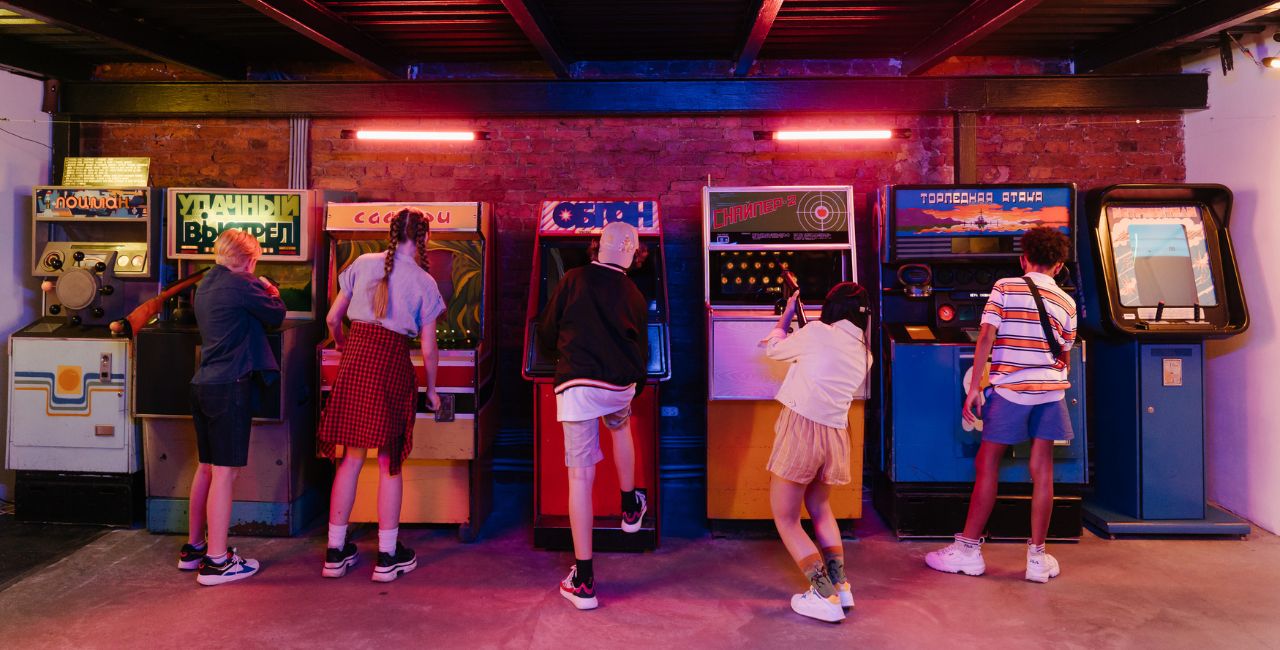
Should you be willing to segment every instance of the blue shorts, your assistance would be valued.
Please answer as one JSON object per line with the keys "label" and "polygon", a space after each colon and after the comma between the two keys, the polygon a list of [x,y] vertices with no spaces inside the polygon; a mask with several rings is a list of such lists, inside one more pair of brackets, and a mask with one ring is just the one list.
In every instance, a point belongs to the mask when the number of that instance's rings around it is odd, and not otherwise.
{"label": "blue shorts", "polygon": [[982,410],[982,441],[1008,445],[1022,444],[1032,438],[1056,441],[1068,441],[1073,439],[1074,435],[1064,399],[1037,405],[1021,405],[1008,400],[992,390],[986,393],[986,402]]}

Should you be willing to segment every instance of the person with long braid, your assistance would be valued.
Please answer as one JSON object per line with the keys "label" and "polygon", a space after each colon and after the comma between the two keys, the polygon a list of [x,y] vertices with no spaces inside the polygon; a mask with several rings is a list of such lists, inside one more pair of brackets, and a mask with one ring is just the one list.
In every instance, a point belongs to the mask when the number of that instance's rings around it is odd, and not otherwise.
{"label": "person with long braid", "polygon": [[[320,453],[333,458],[339,444],[345,449],[334,478],[331,497],[327,548],[322,576],[339,579],[357,562],[357,547],[347,540],[347,529],[356,494],[358,478],[369,448],[378,448],[379,481],[378,498],[378,554],[372,580],[387,583],[417,568],[415,553],[397,540],[402,492],[401,464],[411,452],[417,390],[417,383],[410,356],[412,337],[418,337],[426,374],[426,399],[433,410],[440,408],[435,381],[439,357],[434,322],[446,309],[435,279],[428,273],[427,250],[429,223],[425,213],[412,207],[400,210],[390,221],[390,246],[385,253],[362,254],[339,275],[339,291],[325,320],[342,357],[333,390],[322,412],[317,436]],[[350,319],[350,328],[344,331],[344,319]]]}

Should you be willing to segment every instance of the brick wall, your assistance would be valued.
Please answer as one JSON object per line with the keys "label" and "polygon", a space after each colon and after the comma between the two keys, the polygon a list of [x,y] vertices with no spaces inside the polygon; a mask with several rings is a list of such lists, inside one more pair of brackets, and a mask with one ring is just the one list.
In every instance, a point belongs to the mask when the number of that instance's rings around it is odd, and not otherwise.
{"label": "brick wall", "polygon": [[[716,185],[852,184],[858,196],[858,221],[870,219],[867,196],[886,183],[946,183],[952,179],[952,134],[950,117],[936,115],[858,115],[846,117],[684,117],[455,120],[451,121],[323,119],[312,122],[311,178],[313,187],[357,191],[360,200],[473,200],[493,202],[498,222],[500,372],[507,427],[528,426],[530,389],[518,376],[535,213],[543,198],[638,197],[659,199],[665,219],[673,335],[673,380],[663,387],[663,404],[680,407],[681,419],[664,421],[664,465],[701,466],[705,391],[700,192],[708,177]],[[1178,113],[1153,114],[1051,114],[982,116],[979,120],[979,178],[984,182],[1073,181],[1083,190],[1119,182],[1181,181],[1184,175],[1182,122]],[[96,125],[86,129],[83,155],[143,155],[152,157],[152,180],[158,186],[283,187],[287,182],[288,128],[286,120],[200,119],[126,122]],[[792,127],[888,126],[912,129],[912,139],[870,143],[788,143],[754,140],[753,131]],[[339,131],[357,126],[476,129],[491,132],[490,142],[438,144],[372,143],[341,139]],[[876,255],[864,239],[861,250],[868,260]]]}

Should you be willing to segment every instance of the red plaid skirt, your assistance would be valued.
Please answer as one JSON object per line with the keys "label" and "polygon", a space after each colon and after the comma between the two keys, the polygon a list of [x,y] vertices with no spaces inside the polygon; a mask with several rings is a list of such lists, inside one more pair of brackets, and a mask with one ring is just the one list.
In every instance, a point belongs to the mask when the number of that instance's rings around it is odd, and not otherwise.
{"label": "red plaid skirt", "polygon": [[338,372],[331,394],[322,411],[317,435],[319,453],[330,458],[335,457],[336,445],[359,448],[377,448],[388,453],[391,459],[390,473],[396,476],[412,448],[412,436],[416,407],[417,382],[410,356],[410,337],[370,323],[353,322],[344,345]]}

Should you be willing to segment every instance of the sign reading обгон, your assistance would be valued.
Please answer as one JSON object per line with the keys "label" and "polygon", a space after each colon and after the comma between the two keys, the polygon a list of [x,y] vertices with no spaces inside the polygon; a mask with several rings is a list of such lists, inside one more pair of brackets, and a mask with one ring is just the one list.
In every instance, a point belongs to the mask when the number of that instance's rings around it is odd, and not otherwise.
{"label": "sign reading \u043e\u0431\u0433\u043e\u043d", "polygon": [[768,188],[708,188],[704,207],[709,225],[710,245],[734,244],[848,244],[850,240],[850,187],[772,187]]}
{"label": "sign reading \u043e\u0431\u0433\u043e\u043d", "polygon": [[305,260],[309,258],[309,238],[304,220],[309,209],[309,199],[304,191],[282,190],[247,190],[175,189],[168,193],[168,211],[169,257],[177,259],[213,259],[215,239],[226,229],[242,229],[254,236],[262,247],[262,260],[287,261]]}
{"label": "sign reading \u043e\u0431\u0433\u043e\u043d", "polygon": [[540,232],[590,234],[599,234],[606,224],[621,221],[636,227],[640,234],[655,235],[660,232],[658,202],[651,200],[547,200],[542,203],[539,225]]}

